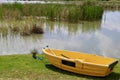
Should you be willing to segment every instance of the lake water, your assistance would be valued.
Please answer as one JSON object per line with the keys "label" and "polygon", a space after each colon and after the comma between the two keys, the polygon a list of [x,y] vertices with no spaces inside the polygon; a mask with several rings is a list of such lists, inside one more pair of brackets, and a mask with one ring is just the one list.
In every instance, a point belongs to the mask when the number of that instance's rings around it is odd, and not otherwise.
{"label": "lake water", "polygon": [[56,22],[49,21],[45,21],[43,25],[43,28],[45,33],[40,35],[24,36],[22,36],[19,34],[14,35],[10,33],[6,36],[2,36],[2,34],[0,34],[0,55],[4,55],[19,54],[26,54],[30,53],[33,49],[36,49],[40,52],[38,53],[42,53],[42,48],[46,46],[47,45],[49,45],[50,48],[55,49],[62,49],[74,51],[85,52],[87,53],[100,55],[109,57],[120,58],[120,11],[111,11],[107,10],[105,11],[104,12],[103,17],[101,21],[87,22],[82,22],[75,24],[77,23],[60,22],[54,21]]}

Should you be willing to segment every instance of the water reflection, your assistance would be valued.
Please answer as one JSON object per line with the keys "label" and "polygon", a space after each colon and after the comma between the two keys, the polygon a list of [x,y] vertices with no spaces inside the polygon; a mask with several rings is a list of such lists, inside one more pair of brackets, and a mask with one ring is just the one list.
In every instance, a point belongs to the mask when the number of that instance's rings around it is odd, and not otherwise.
{"label": "water reflection", "polygon": [[49,31],[53,33],[57,33],[58,32],[59,33],[60,32],[64,34],[71,35],[73,34],[75,36],[80,34],[81,33],[94,33],[95,31],[99,31],[101,28],[101,22],[99,21],[90,22],[86,22],[76,23],[78,24],[74,23],[60,22],[54,22],[48,21],[47,23],[46,21],[45,27],[46,25],[45,29],[46,27],[46,31]]}
{"label": "water reflection", "polygon": [[48,23],[45,25],[49,28],[45,29],[47,30],[47,33],[45,34],[49,35],[45,37],[44,40],[45,42],[46,40],[46,46],[47,44],[51,45],[51,47],[59,49],[64,49],[76,51],[80,51],[84,52],[91,53],[104,56],[111,57],[120,58],[119,54],[120,44],[120,38],[118,37],[120,34],[120,25],[119,21],[120,17],[120,11],[105,11],[103,17],[102,22],[98,21],[94,22],[86,22],[79,24],[68,24],[64,22],[63,23],[65,24],[59,23],[59,25],[55,25],[57,24],[57,22],[53,24]]}
{"label": "water reflection", "polygon": [[104,14],[101,26],[102,27],[102,31],[100,33],[96,33],[96,38],[97,38],[99,42],[98,45],[98,50],[99,48],[101,52],[100,53],[105,56],[115,57],[120,58],[119,54],[120,55],[119,51],[120,49],[120,45],[119,47],[120,43],[120,36],[119,38],[120,32],[120,26],[119,28],[120,24],[119,22],[120,20],[120,11],[105,11]]}
{"label": "water reflection", "polygon": [[[81,22],[77,24],[75,23],[60,22],[54,21],[56,22],[48,21],[43,22],[43,26],[45,33],[41,35],[24,36],[22,36],[19,34],[14,35],[10,33],[6,36],[2,36],[2,34],[0,34],[0,54],[6,55],[7,54],[19,54],[28,53],[35,48],[36,49],[41,53],[44,46],[48,45],[52,48],[61,49],[65,49],[69,50],[76,51],[84,52],[94,54],[101,55],[105,56],[110,57],[120,58],[120,52],[119,54],[120,46],[120,36],[119,38],[120,32],[120,22],[119,24],[120,18],[120,11],[105,11],[103,15],[103,17],[102,21],[86,22]],[[38,20],[38,22],[36,21],[38,24],[39,22]]]}
{"label": "water reflection", "polygon": [[101,30],[101,21],[95,21],[91,22],[85,22],[83,25],[82,29],[82,33],[85,32],[85,33],[89,33]]}
{"label": "water reflection", "polygon": [[13,54],[19,54],[30,53],[30,51],[34,49],[37,49],[42,48],[38,46],[42,43],[40,41],[42,37],[42,35],[37,35],[25,37],[20,35],[21,34],[12,34],[12,36],[10,32],[7,36],[2,36],[2,34],[0,34],[0,53],[1,55],[5,55],[8,54],[6,55]]}

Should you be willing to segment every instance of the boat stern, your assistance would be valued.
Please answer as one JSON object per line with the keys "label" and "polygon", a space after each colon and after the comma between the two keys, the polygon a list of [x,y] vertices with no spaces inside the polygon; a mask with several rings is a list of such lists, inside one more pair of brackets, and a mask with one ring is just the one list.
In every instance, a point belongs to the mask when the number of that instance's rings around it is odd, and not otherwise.
{"label": "boat stern", "polygon": [[110,71],[112,71],[117,63],[118,63],[118,60],[116,60],[110,64],[109,65],[108,67]]}

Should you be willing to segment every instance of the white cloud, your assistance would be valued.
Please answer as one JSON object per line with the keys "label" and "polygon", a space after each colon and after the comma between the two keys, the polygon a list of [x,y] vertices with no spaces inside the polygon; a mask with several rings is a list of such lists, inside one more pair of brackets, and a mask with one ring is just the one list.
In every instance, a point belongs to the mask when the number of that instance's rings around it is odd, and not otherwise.
{"label": "white cloud", "polygon": [[115,42],[110,38],[104,34],[100,33],[95,33],[96,37],[97,38],[99,42],[98,43],[98,47],[100,50],[101,55],[109,57],[119,57],[118,54],[119,52],[117,47],[114,45],[117,45],[113,43]]}
{"label": "white cloud", "polygon": [[100,26],[109,30],[114,30],[120,32],[120,12],[118,11],[113,11],[115,12],[109,11],[108,11],[104,12],[104,13],[102,21],[102,26]]}

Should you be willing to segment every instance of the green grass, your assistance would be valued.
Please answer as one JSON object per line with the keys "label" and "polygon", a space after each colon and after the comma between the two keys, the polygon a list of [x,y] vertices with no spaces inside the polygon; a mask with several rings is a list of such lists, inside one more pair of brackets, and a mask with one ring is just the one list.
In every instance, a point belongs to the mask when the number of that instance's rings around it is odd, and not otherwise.
{"label": "green grass", "polygon": [[[44,57],[42,61],[36,60],[31,57],[33,55],[29,54],[24,54],[20,55],[12,55],[0,56],[0,80],[119,80],[120,78],[120,63],[118,63],[113,72],[113,73],[106,77],[101,78],[97,77],[88,76],[79,74],[72,73],[70,72],[64,71],[53,66],[52,66]],[[43,55],[38,55],[43,57],[45,56]]]}
{"label": "green grass", "polygon": [[101,18],[102,17],[101,13],[103,13],[103,11],[101,7],[95,6],[97,7],[91,6],[85,6],[83,9],[83,17],[84,15],[83,20],[97,20]]}

